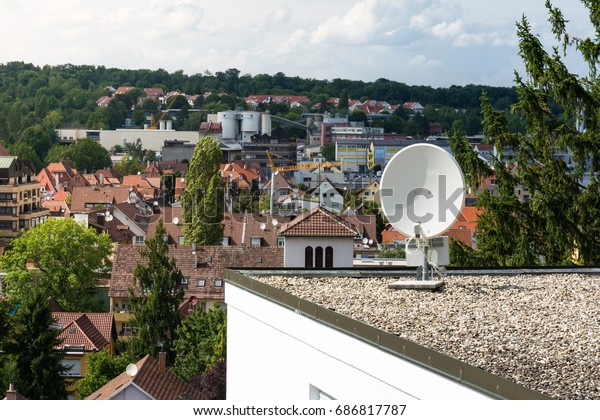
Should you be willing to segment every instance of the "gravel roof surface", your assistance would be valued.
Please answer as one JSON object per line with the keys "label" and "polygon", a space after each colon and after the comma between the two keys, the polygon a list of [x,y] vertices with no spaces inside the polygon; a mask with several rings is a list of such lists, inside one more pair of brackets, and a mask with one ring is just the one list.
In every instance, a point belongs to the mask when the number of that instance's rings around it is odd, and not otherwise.
{"label": "gravel roof surface", "polygon": [[600,399],[600,277],[595,275],[567,274],[545,274],[541,275],[491,276],[449,276],[444,279],[445,285],[441,291],[393,290],[387,286],[398,278],[358,278],[342,277],[320,278],[286,277],[255,277],[260,281],[360,321],[450,356],[557,399]]}

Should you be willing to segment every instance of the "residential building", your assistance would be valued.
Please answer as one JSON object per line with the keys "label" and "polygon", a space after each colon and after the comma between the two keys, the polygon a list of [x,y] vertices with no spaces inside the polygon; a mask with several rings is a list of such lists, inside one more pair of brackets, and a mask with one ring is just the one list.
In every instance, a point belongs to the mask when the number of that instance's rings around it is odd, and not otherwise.
{"label": "residential building", "polygon": [[75,391],[78,380],[86,376],[89,356],[94,353],[106,350],[111,356],[115,353],[114,343],[117,337],[113,313],[84,313],[62,312],[52,312],[52,316],[55,320],[55,327],[60,330],[57,338],[62,342],[58,348],[64,351],[64,358],[61,362],[63,366],[69,368],[65,375],[67,379],[67,391],[72,395]]}
{"label": "residential building", "polygon": [[322,268],[353,267],[353,248],[354,238],[359,234],[353,225],[342,218],[322,207],[317,207],[301,215],[281,227],[280,233],[285,239],[285,246],[284,267]]}
{"label": "residential building", "polygon": [[[175,258],[178,267],[182,272],[181,282],[179,286],[184,292],[184,301],[194,299],[202,310],[211,309],[217,302],[224,308],[224,294],[223,273],[224,267],[239,267],[243,266],[258,268],[283,267],[283,249],[279,247],[225,246],[198,246],[170,245],[169,250],[169,257]],[[110,306],[115,315],[115,321],[119,336],[127,336],[133,334],[129,325],[130,313],[130,292],[133,282],[133,273],[137,264],[143,264],[144,260],[140,254],[142,247],[133,245],[116,245],[115,248],[109,290]],[[134,287],[134,293],[140,293],[138,289]]]}
{"label": "residential building", "polygon": [[171,372],[166,365],[166,353],[160,352],[158,362],[148,354],[136,363],[129,366],[127,370],[87,397],[85,400],[203,400],[201,393],[195,388]]}
{"label": "residential building", "polygon": [[336,185],[326,177],[323,181],[319,182],[316,186],[307,190],[306,194],[311,197],[316,201],[317,201],[319,206],[325,208],[330,211],[340,214],[345,209],[344,204],[344,190]]}
{"label": "residential building", "polygon": [[0,156],[0,234],[2,249],[9,240],[19,235],[23,229],[27,229],[45,221],[50,212],[41,205],[42,197],[40,183],[35,180],[35,169],[30,161],[20,159],[15,156]]}

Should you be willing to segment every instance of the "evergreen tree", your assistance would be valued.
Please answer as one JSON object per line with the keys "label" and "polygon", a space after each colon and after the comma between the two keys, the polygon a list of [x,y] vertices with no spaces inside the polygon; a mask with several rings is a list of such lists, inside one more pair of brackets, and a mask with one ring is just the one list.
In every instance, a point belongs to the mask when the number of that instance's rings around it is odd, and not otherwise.
{"label": "evergreen tree", "polygon": [[19,308],[15,316],[14,328],[7,351],[16,362],[16,371],[17,377],[14,384],[17,390],[28,399],[39,400],[49,400],[66,399],[67,394],[63,375],[68,371],[61,363],[63,356],[62,351],[57,349],[61,342],[57,338],[60,331],[51,327],[54,322],[46,296],[38,291],[28,297]]}
{"label": "evergreen tree", "polygon": [[163,221],[159,219],[155,235],[147,240],[140,253],[144,262],[137,265],[133,274],[133,287],[129,289],[132,312],[131,325],[136,329],[136,335],[132,338],[128,351],[132,359],[140,358],[148,354],[158,359],[159,351],[166,351],[168,364],[172,365],[175,359],[173,344],[177,337],[177,328],[181,322],[181,316],[178,308],[182,301],[184,293],[180,286],[183,275],[178,267],[175,259],[170,257],[168,246],[164,239],[165,231]]}
{"label": "evergreen tree", "polygon": [[196,144],[186,177],[186,187],[181,197],[184,224],[183,229],[186,242],[190,244],[205,245],[220,245],[223,239],[224,187],[220,171],[222,155],[220,144],[209,136],[205,136]]}
{"label": "evergreen tree", "polygon": [[[468,259],[492,265],[527,265],[541,263],[552,265],[577,264],[596,265],[600,262],[600,182],[600,115],[597,111],[600,101],[598,70],[600,43],[599,39],[574,36],[567,31],[567,23],[560,10],[547,1],[546,5],[556,40],[560,47],[554,46],[551,53],[545,50],[539,38],[531,32],[531,26],[525,17],[516,25],[519,39],[519,54],[524,61],[527,77],[523,78],[517,72],[515,79],[519,98],[512,111],[525,117],[528,135],[509,132],[507,115],[493,107],[487,95],[482,96],[483,126],[486,137],[495,144],[497,152],[491,163],[498,188],[498,195],[482,194],[478,202],[483,211],[479,218],[476,256],[470,255]],[[584,76],[571,73],[564,63],[567,52],[578,51],[582,60],[588,64],[589,72]],[[597,17],[598,6],[592,2],[584,2],[589,11],[595,35],[600,33],[600,21]],[[472,177],[478,171],[467,163],[474,160],[471,152],[464,150],[455,154],[462,167],[473,169]],[[529,200],[518,200],[514,193],[517,186],[528,190]],[[560,153],[571,156],[571,161],[556,157]]]}

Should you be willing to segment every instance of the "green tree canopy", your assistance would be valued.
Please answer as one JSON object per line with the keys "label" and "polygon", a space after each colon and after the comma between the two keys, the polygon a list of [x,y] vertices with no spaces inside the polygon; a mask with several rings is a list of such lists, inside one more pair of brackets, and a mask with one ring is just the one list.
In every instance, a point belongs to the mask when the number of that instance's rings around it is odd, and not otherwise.
{"label": "green tree canopy", "polygon": [[186,187],[181,197],[184,223],[183,229],[186,243],[201,245],[218,245],[222,243],[223,237],[224,187],[220,171],[222,155],[220,144],[209,136],[205,136],[196,144],[186,177]]}
{"label": "green tree canopy", "polygon": [[133,361],[124,356],[112,356],[106,351],[100,351],[89,355],[85,378],[84,376],[77,384],[76,391],[80,399],[84,399],[126,370],[127,365]]}
{"label": "green tree canopy", "polygon": [[132,316],[131,325],[135,328],[136,334],[130,342],[130,346],[128,351],[133,358],[140,358],[148,354],[157,358],[160,351],[165,351],[169,365],[173,365],[175,358],[175,350],[172,343],[177,339],[177,328],[181,322],[181,316],[179,309],[184,293],[180,286],[183,278],[182,272],[177,266],[176,260],[168,256],[168,245],[164,239],[165,231],[163,223],[159,220],[154,236],[146,240],[140,252],[143,262],[137,265],[133,274],[133,284],[129,291],[132,310]]}
{"label": "green tree canopy", "polygon": [[105,234],[98,235],[92,228],[85,228],[73,219],[48,219],[45,223],[37,225],[13,240],[2,258],[2,267],[6,274],[4,281],[10,300],[14,302],[21,302],[29,295],[37,291],[53,299],[66,311],[93,311],[101,309],[95,297],[96,287],[96,279],[110,276],[110,263],[109,258],[112,252],[112,244],[109,236]]}
{"label": "green tree canopy", "polygon": [[191,381],[194,376],[201,377],[215,362],[225,359],[226,314],[218,305],[213,309],[205,311],[198,308],[182,322],[178,329],[178,338],[174,345],[178,356],[173,370],[176,374],[187,381]]}

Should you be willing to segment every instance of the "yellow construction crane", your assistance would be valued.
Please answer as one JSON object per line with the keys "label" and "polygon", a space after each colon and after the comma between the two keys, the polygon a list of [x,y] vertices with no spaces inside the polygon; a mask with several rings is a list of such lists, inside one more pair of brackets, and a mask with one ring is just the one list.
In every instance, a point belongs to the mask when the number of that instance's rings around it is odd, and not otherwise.
{"label": "yellow construction crane", "polygon": [[277,156],[287,160],[293,161],[266,150],[267,157],[269,161],[269,165],[271,170],[271,188],[270,209],[270,213],[273,214],[273,200],[274,188],[275,174],[280,172],[284,172],[317,168],[328,168],[338,166],[343,166],[343,161],[335,162],[315,162],[299,164],[298,165],[297,161],[295,165],[283,166],[275,166],[271,156]]}
{"label": "yellow construction crane", "polygon": [[159,118],[155,118],[154,114],[151,115],[151,123],[149,127],[149,129],[157,129],[159,128],[159,124],[165,117],[168,113],[169,110],[179,95],[175,94],[175,95],[171,96],[164,110],[158,110],[161,114]]}
{"label": "yellow construction crane", "polygon": [[275,166],[273,161],[271,155],[280,157],[282,156],[277,155],[266,150],[267,157],[269,161],[270,168],[272,173],[279,172],[286,172],[291,171],[308,169],[315,168],[326,168],[338,166],[342,166],[344,164],[341,162],[315,162],[291,165],[287,166]]}

